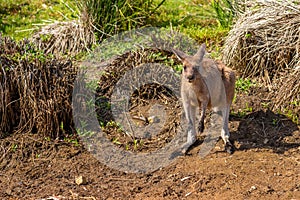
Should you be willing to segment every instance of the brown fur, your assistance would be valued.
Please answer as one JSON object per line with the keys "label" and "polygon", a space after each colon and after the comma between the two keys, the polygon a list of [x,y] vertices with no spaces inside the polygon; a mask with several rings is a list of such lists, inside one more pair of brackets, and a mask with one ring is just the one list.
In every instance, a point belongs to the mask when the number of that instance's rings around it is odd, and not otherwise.
{"label": "brown fur", "polygon": [[223,126],[221,136],[225,143],[225,149],[230,153],[233,151],[232,146],[229,140],[229,135],[228,124],[230,107],[234,96],[235,84],[235,74],[233,70],[227,67],[220,61],[215,61],[208,58],[203,58],[206,52],[205,48],[205,44],[203,44],[194,56],[190,56],[180,51],[174,50],[175,53],[183,63],[184,68],[182,73],[181,86],[181,93],[183,105],[188,123],[188,136],[186,144],[183,147],[183,153],[196,141],[195,130],[195,108],[200,107],[200,113],[199,132],[203,132],[204,126],[205,110],[211,107],[216,112],[222,112]]}
{"label": "brown fur", "polygon": [[227,102],[231,104],[234,97],[235,88],[235,84],[236,78],[234,70],[233,70],[230,68],[226,67],[226,66],[223,62],[218,60],[216,62],[218,69],[220,72],[222,76],[222,78],[224,85],[226,93],[227,98]]}

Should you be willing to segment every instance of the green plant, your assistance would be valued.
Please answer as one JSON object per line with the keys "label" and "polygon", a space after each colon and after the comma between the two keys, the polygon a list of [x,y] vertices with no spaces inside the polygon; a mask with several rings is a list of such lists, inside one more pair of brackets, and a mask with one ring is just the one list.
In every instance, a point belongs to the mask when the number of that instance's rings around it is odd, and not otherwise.
{"label": "green plant", "polygon": [[133,140],[134,146],[135,151],[136,150],[138,146],[138,140],[136,139]]}
{"label": "green plant", "polygon": [[256,83],[249,79],[238,78],[236,81],[236,91],[239,92],[239,91],[247,93],[249,92],[250,88],[256,85]]}
{"label": "green plant", "polygon": [[265,109],[270,107],[270,102],[261,102],[262,107],[265,108]]}
{"label": "green plant", "polygon": [[96,91],[96,90],[98,86],[98,80],[92,80],[86,83],[87,90],[88,89],[92,91]]}
{"label": "green plant", "polygon": [[121,145],[122,144],[119,140],[118,138],[113,138],[112,141],[114,144]]}
{"label": "green plant", "polygon": [[215,11],[216,17],[222,27],[227,28],[231,27],[233,22],[234,17],[236,16],[236,12],[233,6],[233,1],[231,0],[212,0],[211,5],[214,11]]}
{"label": "green plant", "polygon": [[[74,4],[74,0],[47,1],[27,0],[7,0],[1,1],[0,14],[0,30],[5,36],[8,35],[12,37],[17,40],[21,40],[22,38],[30,36],[34,31],[38,30],[41,26],[57,21],[62,21],[68,19],[74,19],[78,18],[78,12]],[[47,40],[48,38],[46,37],[41,39]]]}
{"label": "green plant", "polygon": [[75,146],[79,146],[79,142],[77,138],[75,136],[75,138],[71,136],[69,137],[65,137],[64,140],[65,142],[73,144]]}
{"label": "green plant", "polygon": [[248,114],[252,112],[253,112],[253,107],[252,107],[248,105],[250,104],[246,103],[245,107],[241,109],[240,109],[236,112],[231,112],[231,116],[232,115],[242,118],[246,116]]}
{"label": "green plant", "polygon": [[183,66],[181,63],[177,64],[173,58],[169,56],[162,53],[163,52],[158,52],[156,53],[152,53],[147,57],[149,58],[151,62],[156,62],[154,63],[160,62],[166,65],[166,66],[170,66],[171,67],[179,74],[181,73]]}
{"label": "green plant", "polygon": [[293,123],[298,124],[300,123],[299,120],[299,116],[296,114],[291,110],[287,110],[286,112],[285,110],[285,115],[292,120]]}
{"label": "green plant", "polygon": [[249,105],[246,101],[246,107],[243,109],[247,112],[252,112],[253,110],[253,108],[249,106]]}
{"label": "green plant", "polygon": [[12,151],[16,152],[15,151],[17,150],[18,146],[17,144],[12,144],[11,147]]}
{"label": "green plant", "polygon": [[62,121],[60,124],[60,129],[64,131],[64,125]]}
{"label": "green plant", "polygon": [[300,107],[300,100],[295,100],[291,102],[290,103],[290,104],[296,106],[296,107]]}
{"label": "green plant", "polygon": [[82,0],[81,3],[80,8],[83,14],[87,15],[90,19],[97,31],[98,40],[101,41],[108,36],[113,35],[122,31],[130,30],[136,27],[142,26],[146,23],[146,19],[166,0],[161,1],[156,7],[153,0],[145,0],[147,1],[139,0],[113,0],[115,1],[107,0]]}
{"label": "green plant", "polygon": [[181,72],[183,69],[183,64],[177,64],[179,65],[174,65],[173,70],[174,68],[176,72],[181,73]]}
{"label": "green plant", "polygon": [[279,120],[274,118],[272,120],[272,125],[275,126],[278,124]]}

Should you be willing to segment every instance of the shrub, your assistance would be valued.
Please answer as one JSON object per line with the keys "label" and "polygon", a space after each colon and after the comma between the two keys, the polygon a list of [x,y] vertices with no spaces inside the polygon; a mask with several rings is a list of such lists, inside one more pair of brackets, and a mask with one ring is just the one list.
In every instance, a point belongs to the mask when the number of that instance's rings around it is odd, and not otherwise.
{"label": "shrub", "polygon": [[147,19],[165,0],[161,1],[156,7],[154,1],[155,0],[113,0],[115,1],[107,0],[87,0],[82,2],[80,6],[83,14],[84,12],[90,18],[93,25],[97,32],[98,40],[100,41],[106,37],[113,35],[119,32],[133,29],[133,28],[145,25]]}

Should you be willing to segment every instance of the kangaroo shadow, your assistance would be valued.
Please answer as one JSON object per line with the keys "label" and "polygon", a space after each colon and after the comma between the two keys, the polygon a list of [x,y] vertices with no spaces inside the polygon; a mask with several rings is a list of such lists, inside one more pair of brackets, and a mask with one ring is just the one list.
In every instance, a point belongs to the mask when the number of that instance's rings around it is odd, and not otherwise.
{"label": "kangaroo shadow", "polygon": [[280,114],[276,114],[269,110],[266,111],[260,110],[242,117],[232,116],[230,117],[230,121],[239,121],[239,125],[235,131],[231,132],[231,139],[234,141],[236,150],[238,151],[250,149],[259,148],[271,149],[277,153],[283,153],[289,149],[298,148],[300,145],[300,140],[299,127],[289,119],[285,116]]}

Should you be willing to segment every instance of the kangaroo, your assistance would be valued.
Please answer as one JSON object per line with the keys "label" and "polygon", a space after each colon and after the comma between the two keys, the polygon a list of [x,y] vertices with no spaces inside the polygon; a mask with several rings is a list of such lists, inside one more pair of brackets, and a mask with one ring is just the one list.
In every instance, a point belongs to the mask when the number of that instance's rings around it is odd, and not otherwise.
{"label": "kangaroo", "polygon": [[196,108],[199,107],[200,111],[200,120],[198,130],[201,134],[204,130],[204,126],[205,112],[207,108],[211,108],[215,112],[221,112],[223,121],[222,127],[221,136],[225,144],[225,151],[231,154],[234,149],[229,139],[230,135],[228,126],[230,107],[234,96],[235,84],[235,72],[231,69],[227,67],[220,61],[218,62],[208,58],[203,58],[206,52],[206,48],[205,44],[202,44],[199,50],[194,56],[190,56],[178,50],[173,50],[176,56],[180,59],[183,64],[183,69],[181,79],[181,95],[186,118],[188,122],[188,131],[187,142],[182,147],[182,153],[184,154],[188,149],[196,140],[195,117],[196,119]]}

